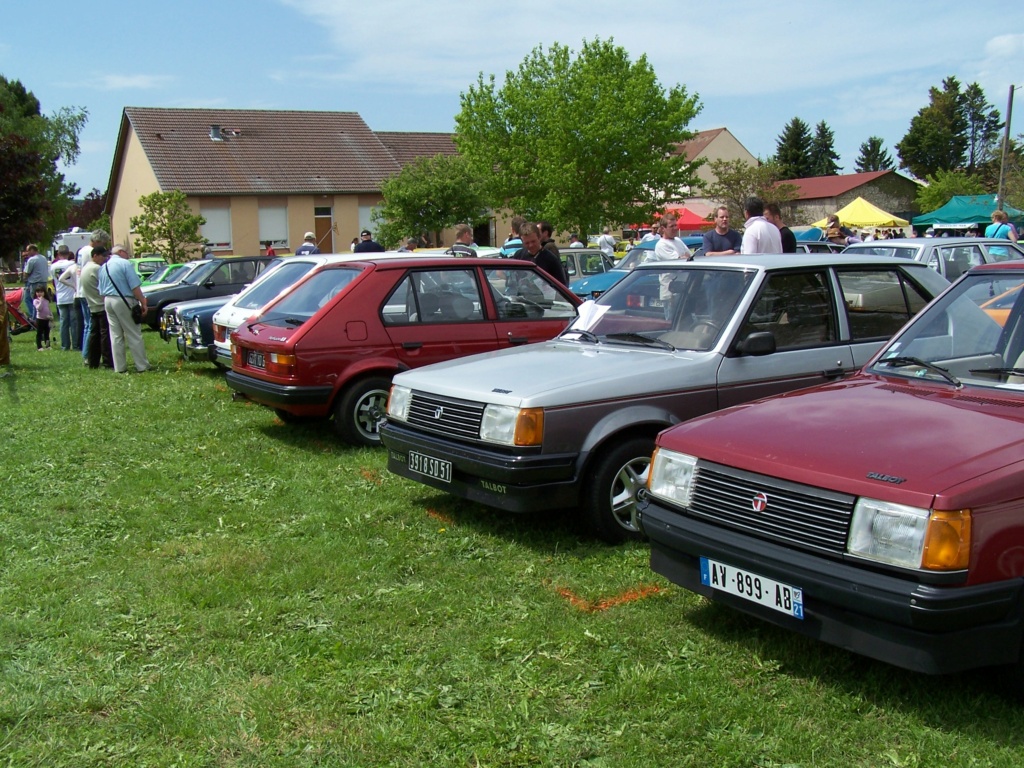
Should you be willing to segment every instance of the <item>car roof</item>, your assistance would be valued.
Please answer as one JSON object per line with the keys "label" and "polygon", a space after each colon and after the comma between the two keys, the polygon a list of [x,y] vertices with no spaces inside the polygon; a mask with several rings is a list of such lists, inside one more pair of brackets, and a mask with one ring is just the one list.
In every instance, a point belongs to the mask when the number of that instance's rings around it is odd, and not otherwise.
{"label": "car roof", "polygon": [[494,258],[484,257],[470,258],[439,255],[435,253],[419,255],[415,252],[368,253],[355,254],[348,258],[323,265],[325,267],[335,267],[354,263],[371,264],[397,268],[403,268],[409,266],[449,266],[461,264],[468,266],[506,266],[510,264],[535,266],[531,261],[503,258]]}
{"label": "car roof", "polygon": [[1004,245],[1011,242],[1005,239],[977,237],[956,236],[955,237],[903,238],[883,239],[858,243],[851,243],[847,248],[847,250],[875,247],[883,247],[892,246],[905,247],[909,246],[922,247],[929,245],[956,245],[977,243],[999,245]]}
{"label": "car roof", "polygon": [[822,253],[771,254],[752,254],[701,258],[691,261],[684,260],[647,262],[637,265],[636,269],[657,269],[668,264],[690,268],[697,268],[713,266],[726,266],[734,268],[773,269],[861,265],[891,266],[896,265],[914,268],[929,268],[922,263],[898,257],[869,255],[852,257],[847,253]]}

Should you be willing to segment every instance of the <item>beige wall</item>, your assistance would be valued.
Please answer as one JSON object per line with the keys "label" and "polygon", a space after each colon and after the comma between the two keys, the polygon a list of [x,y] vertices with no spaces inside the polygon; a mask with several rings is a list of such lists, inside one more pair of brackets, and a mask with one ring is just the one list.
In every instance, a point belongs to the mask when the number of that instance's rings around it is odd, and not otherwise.
{"label": "beige wall", "polygon": [[158,182],[139,141],[129,124],[124,157],[119,169],[119,176],[114,181],[114,188],[111,193],[114,202],[111,208],[111,222],[113,242],[126,245],[131,253],[135,255],[134,244],[130,240],[130,218],[142,213],[138,201],[140,197],[160,190]]}

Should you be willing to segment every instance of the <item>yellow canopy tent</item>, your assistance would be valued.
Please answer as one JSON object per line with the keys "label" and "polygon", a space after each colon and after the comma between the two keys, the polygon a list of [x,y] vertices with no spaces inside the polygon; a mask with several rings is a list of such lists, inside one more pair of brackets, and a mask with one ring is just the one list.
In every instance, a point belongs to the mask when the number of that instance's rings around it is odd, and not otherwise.
{"label": "yellow canopy tent", "polygon": [[[837,212],[841,225],[858,228],[873,227],[902,227],[910,225],[907,220],[897,217],[879,208],[860,196]],[[816,222],[812,226],[823,228],[827,225],[827,217]]]}

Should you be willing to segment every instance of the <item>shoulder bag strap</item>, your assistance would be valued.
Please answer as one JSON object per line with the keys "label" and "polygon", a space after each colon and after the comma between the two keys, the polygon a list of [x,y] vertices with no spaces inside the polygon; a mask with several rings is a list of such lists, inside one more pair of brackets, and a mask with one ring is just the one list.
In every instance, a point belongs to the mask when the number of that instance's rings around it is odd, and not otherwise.
{"label": "shoulder bag strap", "polygon": [[109,264],[104,264],[104,268],[107,274],[108,278],[111,282],[120,297],[127,307],[131,310],[131,306],[124,295],[120,290],[112,276],[109,271]]}

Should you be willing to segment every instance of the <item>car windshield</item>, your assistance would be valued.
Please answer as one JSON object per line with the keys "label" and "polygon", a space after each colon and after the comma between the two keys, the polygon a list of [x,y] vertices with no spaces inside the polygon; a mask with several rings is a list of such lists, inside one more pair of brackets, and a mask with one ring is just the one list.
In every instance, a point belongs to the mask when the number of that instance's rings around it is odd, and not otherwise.
{"label": "car windshield", "polygon": [[564,338],[577,339],[582,343],[592,342],[654,346],[670,349],[706,351],[714,347],[756,273],[752,270],[709,268],[676,268],[636,270],[586,308],[580,310],[580,318],[564,333]]}
{"label": "car windshield", "polygon": [[238,297],[233,305],[241,309],[259,309],[268,303],[279,293],[297,282],[318,265],[312,262],[304,261],[300,262],[288,262],[282,263]]}
{"label": "car windshield", "polygon": [[164,266],[156,272],[149,276],[148,281],[151,283],[157,283],[166,282],[186,266],[179,264],[170,264]]}
{"label": "car windshield", "polygon": [[190,285],[197,285],[205,281],[218,267],[220,263],[213,261],[204,261],[199,264],[180,281]]}
{"label": "car windshield", "polygon": [[629,271],[633,270],[637,265],[642,263],[653,254],[653,250],[645,248],[633,248],[614,267],[616,270]]}
{"label": "car windshield", "polygon": [[874,364],[873,371],[880,374],[902,376],[908,378],[947,381],[951,386],[1005,387],[1024,388],[1024,273],[1016,271],[1007,273],[985,272],[968,274],[914,320],[905,331],[893,340]]}
{"label": "car windshield", "polygon": [[315,273],[270,307],[259,321],[269,325],[283,327],[296,327],[304,323],[339,294],[359,275],[361,270],[354,268],[339,268],[337,269],[323,269]]}

